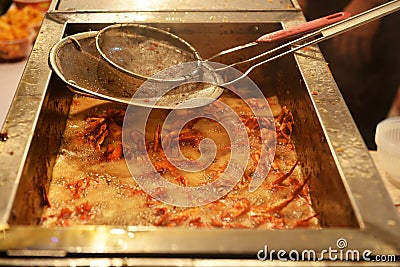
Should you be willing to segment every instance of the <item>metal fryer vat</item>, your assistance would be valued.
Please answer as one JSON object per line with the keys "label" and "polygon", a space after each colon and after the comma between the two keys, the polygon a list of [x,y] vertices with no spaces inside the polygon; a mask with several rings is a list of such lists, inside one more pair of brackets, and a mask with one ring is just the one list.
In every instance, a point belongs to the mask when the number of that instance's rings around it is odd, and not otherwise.
{"label": "metal fryer vat", "polygon": [[3,165],[1,172],[1,222],[5,230],[0,247],[5,256],[12,256],[16,263],[24,261],[17,256],[34,257],[41,256],[45,263],[57,258],[64,264],[72,257],[110,259],[116,255],[122,255],[135,264],[144,264],[145,258],[159,257],[152,262],[161,266],[166,258],[175,259],[175,265],[182,264],[195,265],[196,261],[190,259],[211,260],[216,265],[224,266],[227,259],[237,259],[237,266],[262,264],[256,260],[256,253],[266,245],[272,249],[297,250],[314,249],[318,252],[333,246],[339,238],[345,238],[351,248],[361,250],[372,250],[374,254],[399,254],[400,242],[400,225],[385,189],[322,56],[316,47],[298,52],[295,56],[287,57],[257,70],[251,77],[261,88],[274,88],[274,91],[264,91],[266,95],[277,95],[281,103],[293,111],[296,123],[295,145],[300,156],[305,174],[312,177],[310,187],[315,208],[319,213],[324,230],[301,229],[274,231],[224,229],[220,230],[188,230],[108,226],[86,226],[63,228],[42,228],[38,224],[43,206],[43,193],[51,178],[51,170],[59,145],[72,96],[64,84],[53,74],[47,63],[47,57],[51,47],[64,35],[90,30],[96,30],[114,22],[128,22],[149,23],[158,27],[168,28],[194,45],[205,58],[219,50],[252,40],[263,33],[302,22],[303,18],[300,12],[294,10],[268,11],[238,12],[233,11],[215,12],[146,12],[51,12],[47,14],[6,121],[5,127],[9,132],[9,140],[0,144],[0,159]]}

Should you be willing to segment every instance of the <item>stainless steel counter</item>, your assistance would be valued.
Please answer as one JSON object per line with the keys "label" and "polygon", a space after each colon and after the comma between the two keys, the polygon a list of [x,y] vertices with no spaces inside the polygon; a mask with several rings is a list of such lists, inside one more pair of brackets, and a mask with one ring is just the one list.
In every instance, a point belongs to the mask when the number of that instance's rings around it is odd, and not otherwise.
{"label": "stainless steel counter", "polygon": [[109,12],[118,11],[226,11],[273,10],[281,10],[298,9],[299,7],[296,1],[286,0],[213,0],[196,1],[190,0],[148,0],[144,1],[132,0],[119,1],[99,0],[88,0],[84,1],[78,0],[59,0],[54,2],[52,8],[59,11],[83,11],[87,12],[98,11],[105,11]]}

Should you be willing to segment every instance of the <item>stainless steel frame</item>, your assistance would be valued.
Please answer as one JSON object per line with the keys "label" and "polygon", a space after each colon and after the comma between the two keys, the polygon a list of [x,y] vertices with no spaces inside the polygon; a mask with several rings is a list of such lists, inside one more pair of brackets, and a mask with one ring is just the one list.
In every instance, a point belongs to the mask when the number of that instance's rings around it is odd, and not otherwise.
{"label": "stainless steel frame", "polygon": [[75,12],[79,11],[92,12],[104,12],[137,11],[161,11],[165,12],[186,11],[254,11],[277,10],[285,10],[298,9],[299,6],[296,0],[252,0],[248,1],[238,0],[206,0],[202,1],[182,0],[178,1],[174,0],[149,0],[145,1],[127,0],[123,1],[91,0],[86,1],[72,0],[57,0],[52,7],[52,9],[60,11]]}
{"label": "stainless steel frame", "polygon": [[[375,167],[341,96],[327,65],[317,47],[301,51],[290,57],[286,57],[255,73],[253,77],[261,87],[269,85],[269,81],[265,81],[266,73],[274,77],[273,85],[280,85],[274,93],[266,90],[265,94],[277,94],[283,103],[294,111],[298,139],[295,144],[302,160],[304,173],[312,177],[311,191],[316,209],[321,212],[322,230],[299,229],[270,231],[221,229],[217,230],[192,230],[111,226],[85,226],[62,228],[44,228],[38,225],[43,203],[42,190],[47,188],[72,95],[58,77],[53,74],[48,64],[48,54],[52,46],[65,35],[91,29],[96,30],[109,24],[130,22],[147,23],[170,29],[189,41],[195,41],[203,58],[213,54],[219,48],[205,38],[193,37],[195,28],[208,33],[210,40],[221,38],[221,33],[211,31],[217,26],[241,33],[242,38],[251,38],[261,30],[272,30],[297,24],[305,20],[299,9],[242,12],[232,11],[122,12],[70,12],[58,11],[53,1],[52,10],[47,14],[23,75],[3,129],[9,131],[9,140],[0,143],[0,161],[2,165],[0,173],[0,221],[3,233],[0,237],[0,250],[3,256],[0,260],[1,265],[87,265],[96,261],[111,265],[210,266],[235,266],[296,265],[301,263],[272,261],[260,262],[256,259],[256,253],[267,245],[271,249],[288,251],[295,249],[299,251],[313,249],[319,252],[330,247],[337,250],[336,241],[344,237],[348,243],[348,249],[371,250],[374,255],[385,254],[400,255],[400,221]],[[235,45],[235,38],[225,39],[227,47]]]}

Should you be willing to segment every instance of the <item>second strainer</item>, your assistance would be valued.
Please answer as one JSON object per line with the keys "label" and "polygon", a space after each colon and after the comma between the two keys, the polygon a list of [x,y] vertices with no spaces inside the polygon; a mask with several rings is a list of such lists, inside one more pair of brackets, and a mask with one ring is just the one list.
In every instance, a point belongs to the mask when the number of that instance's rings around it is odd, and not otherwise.
{"label": "second strainer", "polygon": [[[196,50],[188,43],[183,39],[173,34],[158,28],[147,25],[139,24],[115,24],[102,29],[98,34],[96,38],[97,49],[104,59],[116,68],[143,80],[154,79],[153,75],[165,69],[182,63],[202,60]],[[174,81],[184,80],[178,78],[177,80],[171,79]]]}

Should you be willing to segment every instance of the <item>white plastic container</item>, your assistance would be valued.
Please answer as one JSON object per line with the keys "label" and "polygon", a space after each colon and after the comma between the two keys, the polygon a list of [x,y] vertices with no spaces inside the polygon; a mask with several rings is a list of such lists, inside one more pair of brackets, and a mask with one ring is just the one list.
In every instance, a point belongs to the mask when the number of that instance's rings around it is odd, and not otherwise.
{"label": "white plastic container", "polygon": [[379,160],[383,167],[386,171],[388,175],[388,180],[398,188],[400,189],[400,117],[392,117],[384,120],[378,124],[376,130],[375,141],[377,145],[377,149]]}

